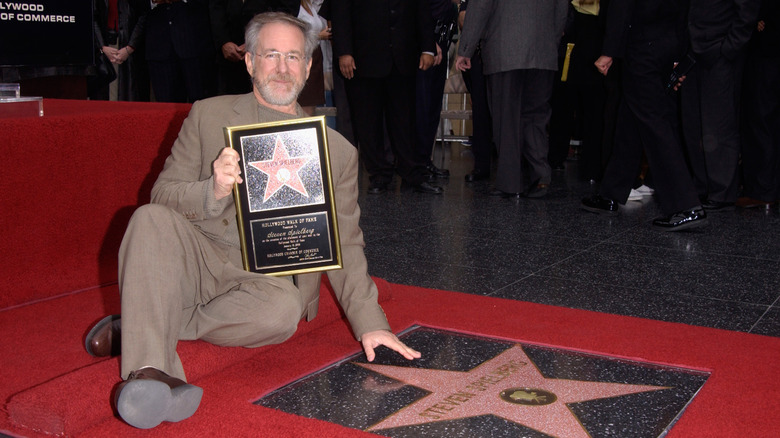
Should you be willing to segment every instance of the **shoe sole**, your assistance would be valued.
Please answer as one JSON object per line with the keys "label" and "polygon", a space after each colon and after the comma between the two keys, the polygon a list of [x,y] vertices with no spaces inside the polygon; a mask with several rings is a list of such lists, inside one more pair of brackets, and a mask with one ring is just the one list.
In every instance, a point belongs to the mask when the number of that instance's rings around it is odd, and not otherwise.
{"label": "shoe sole", "polygon": [[88,333],[85,339],[85,348],[88,353],[89,354],[94,357],[99,357],[94,354],[91,348],[90,341],[95,335],[99,331],[104,328],[107,324],[111,324],[115,320],[120,318],[120,315],[109,315],[100,320]]}
{"label": "shoe sole", "polygon": [[666,227],[653,224],[653,227],[661,231],[668,232],[673,232],[693,229],[696,228],[703,227],[708,225],[708,220],[706,218],[697,220],[681,225],[674,227]]}
{"label": "shoe sole", "polygon": [[123,387],[117,400],[117,410],[122,419],[132,426],[141,429],[149,429],[157,426],[164,421],[177,422],[190,417],[195,413],[201,401],[203,390],[199,387],[187,384],[172,389],[165,383],[155,380],[133,380]]}

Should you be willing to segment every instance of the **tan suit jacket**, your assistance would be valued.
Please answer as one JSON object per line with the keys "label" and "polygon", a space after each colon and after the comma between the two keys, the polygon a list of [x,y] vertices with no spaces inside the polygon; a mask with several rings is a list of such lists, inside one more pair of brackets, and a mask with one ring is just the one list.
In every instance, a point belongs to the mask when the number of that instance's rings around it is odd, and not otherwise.
{"label": "tan suit jacket", "polygon": [[[252,93],[243,95],[221,96],[196,102],[184,122],[163,169],[152,189],[152,202],[165,205],[181,213],[201,232],[213,240],[220,241],[238,250],[239,240],[233,195],[219,201],[214,200],[212,163],[226,145],[223,128],[227,126],[236,126],[306,117],[299,107],[297,116],[279,112],[260,105]],[[384,313],[378,303],[378,289],[367,272],[362,231],[359,227],[360,210],[358,204],[358,151],[336,131],[328,129],[328,141],[343,264],[343,269],[328,271],[329,280],[357,338],[370,331],[390,328]],[[317,315],[321,273],[297,275],[297,283],[302,295],[307,321],[312,319]],[[231,251],[229,257],[234,264],[241,267],[240,251]]]}

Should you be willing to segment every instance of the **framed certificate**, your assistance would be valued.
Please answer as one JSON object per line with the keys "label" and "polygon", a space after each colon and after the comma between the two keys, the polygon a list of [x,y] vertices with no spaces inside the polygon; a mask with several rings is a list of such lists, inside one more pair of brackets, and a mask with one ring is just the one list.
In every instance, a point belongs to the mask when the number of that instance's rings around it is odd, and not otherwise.
{"label": "framed certificate", "polygon": [[243,183],[233,186],[244,268],[249,271],[278,276],[283,276],[341,268],[342,264],[325,122],[325,117],[314,117],[224,128],[227,145],[239,152]]}

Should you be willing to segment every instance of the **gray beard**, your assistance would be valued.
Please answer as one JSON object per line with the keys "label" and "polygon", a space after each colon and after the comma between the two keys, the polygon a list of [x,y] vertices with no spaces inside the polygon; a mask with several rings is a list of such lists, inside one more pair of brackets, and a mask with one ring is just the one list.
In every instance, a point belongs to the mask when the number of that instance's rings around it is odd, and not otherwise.
{"label": "gray beard", "polygon": [[270,87],[269,83],[272,78],[270,76],[265,82],[261,82],[258,80],[253,78],[254,85],[261,97],[268,103],[273,105],[284,106],[289,105],[295,102],[298,96],[306,83],[293,82],[293,88],[288,93],[277,93]]}

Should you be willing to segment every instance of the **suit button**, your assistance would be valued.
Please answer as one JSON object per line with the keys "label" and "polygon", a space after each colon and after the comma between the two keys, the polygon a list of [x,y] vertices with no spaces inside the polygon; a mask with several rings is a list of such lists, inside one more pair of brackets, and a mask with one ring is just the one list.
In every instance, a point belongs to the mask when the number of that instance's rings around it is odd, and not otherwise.
{"label": "suit button", "polygon": [[223,225],[228,226],[229,222],[227,219],[223,219]]}

